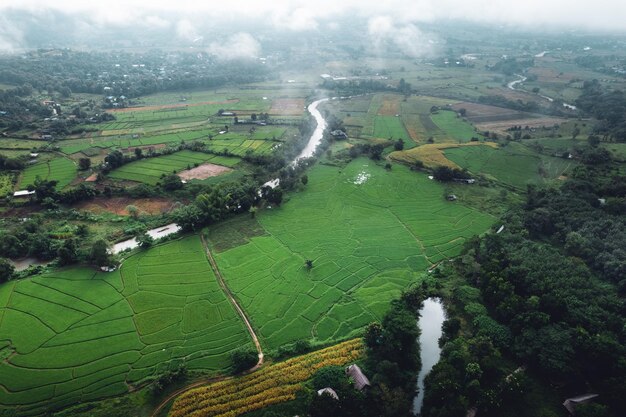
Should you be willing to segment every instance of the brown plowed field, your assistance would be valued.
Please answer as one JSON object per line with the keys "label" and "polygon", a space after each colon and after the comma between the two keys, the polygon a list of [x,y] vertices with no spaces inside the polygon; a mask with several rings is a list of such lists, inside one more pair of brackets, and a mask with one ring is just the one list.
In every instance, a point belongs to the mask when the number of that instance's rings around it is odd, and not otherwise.
{"label": "brown plowed field", "polygon": [[180,178],[184,180],[199,179],[204,179],[216,176],[232,171],[232,169],[224,166],[209,163],[205,163],[196,167],[186,170],[182,171],[177,174]]}
{"label": "brown plowed field", "polygon": [[400,98],[395,96],[384,96],[382,103],[378,111],[378,115],[394,116],[400,113]]}
{"label": "brown plowed field", "polygon": [[137,207],[140,213],[146,213],[152,215],[166,213],[172,210],[175,206],[175,202],[164,198],[144,198],[134,199],[126,197],[115,197],[109,198],[103,197],[99,197],[92,200],[80,203],[75,206],[76,209],[89,211],[97,214],[107,212],[119,215],[129,215],[127,208],[130,205]]}
{"label": "brown plowed field", "polygon": [[304,99],[296,98],[280,98],[272,101],[272,105],[270,110],[270,114],[275,115],[290,115],[299,116],[304,113],[305,101]]}

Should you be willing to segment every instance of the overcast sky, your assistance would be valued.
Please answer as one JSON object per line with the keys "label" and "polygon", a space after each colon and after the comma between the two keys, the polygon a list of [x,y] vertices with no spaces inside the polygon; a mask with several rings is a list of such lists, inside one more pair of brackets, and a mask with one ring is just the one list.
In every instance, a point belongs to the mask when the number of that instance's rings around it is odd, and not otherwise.
{"label": "overcast sky", "polygon": [[[626,1],[622,0],[381,0],[157,0],[56,0],[1,0],[0,5],[0,49],[10,49],[23,42],[25,32],[29,30],[28,25],[41,24],[51,12],[59,12],[68,15],[77,22],[72,30],[106,28],[130,26],[169,30],[183,38],[192,38],[200,35],[196,28],[211,19],[223,22],[254,22],[267,27],[290,31],[312,31],[329,29],[337,21],[348,16],[357,16],[366,20],[370,26],[385,19],[385,24],[400,27],[419,27],[419,23],[430,23],[443,19],[460,19],[474,22],[513,26],[527,26],[542,29],[576,29],[626,32]],[[32,17],[31,22],[17,21],[11,18],[17,11],[27,11]]]}

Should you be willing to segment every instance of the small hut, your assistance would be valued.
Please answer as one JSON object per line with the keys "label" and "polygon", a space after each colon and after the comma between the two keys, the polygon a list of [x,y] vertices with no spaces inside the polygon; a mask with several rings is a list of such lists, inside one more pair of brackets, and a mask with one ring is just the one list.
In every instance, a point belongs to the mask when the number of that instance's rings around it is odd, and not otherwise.
{"label": "small hut", "polygon": [[347,367],[346,367],[345,371],[346,375],[350,377],[354,380],[354,384],[356,388],[360,391],[364,390],[366,387],[371,386],[369,379],[365,376],[360,368],[355,364],[353,364]]}
{"label": "small hut", "polygon": [[336,400],[339,400],[339,398],[335,390],[329,387],[327,387],[317,391],[318,396],[321,396],[326,393]]}

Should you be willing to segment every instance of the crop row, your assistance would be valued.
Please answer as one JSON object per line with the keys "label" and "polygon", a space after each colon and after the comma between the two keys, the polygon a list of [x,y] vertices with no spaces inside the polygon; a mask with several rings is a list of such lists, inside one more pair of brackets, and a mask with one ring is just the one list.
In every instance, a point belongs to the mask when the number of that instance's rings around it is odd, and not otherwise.
{"label": "crop row", "polygon": [[263,407],[258,404],[269,404],[287,400],[302,388],[301,383],[311,378],[314,373],[320,368],[333,365],[343,365],[361,356],[362,346],[360,339],[354,339],[343,343],[272,365],[254,373],[238,378],[217,382],[188,392],[180,396],[174,403],[170,417],[195,416],[227,416],[231,417]]}

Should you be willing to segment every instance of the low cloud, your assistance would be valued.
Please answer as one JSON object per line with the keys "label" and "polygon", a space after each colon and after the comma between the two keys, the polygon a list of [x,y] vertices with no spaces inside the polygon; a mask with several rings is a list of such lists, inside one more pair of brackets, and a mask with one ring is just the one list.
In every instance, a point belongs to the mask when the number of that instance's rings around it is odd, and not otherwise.
{"label": "low cloud", "polygon": [[368,32],[375,50],[379,51],[386,50],[389,45],[393,45],[407,56],[415,58],[433,54],[433,43],[431,39],[421,31],[414,24],[399,24],[388,16],[381,16],[369,19],[368,24]]}
{"label": "low cloud", "polygon": [[18,27],[13,24],[6,18],[0,15],[0,52],[13,52],[22,48],[23,46],[23,33]]}
{"label": "low cloud", "polygon": [[260,55],[261,49],[260,43],[251,35],[244,32],[240,32],[231,36],[223,43],[214,42],[209,45],[208,51],[222,59],[256,58]]}
{"label": "low cloud", "polygon": [[148,15],[143,21],[144,25],[151,28],[162,29],[166,29],[170,27],[171,23],[168,21],[158,16],[152,15]]}
{"label": "low cloud", "polygon": [[176,29],[176,33],[179,38],[189,41],[194,41],[200,38],[200,36],[194,24],[190,21],[186,19],[183,19],[177,22]]}
{"label": "low cloud", "polygon": [[294,31],[308,31],[317,29],[319,25],[315,14],[312,10],[304,8],[298,8],[294,10],[275,14],[272,19],[274,26],[280,29],[286,29]]}

